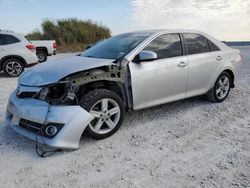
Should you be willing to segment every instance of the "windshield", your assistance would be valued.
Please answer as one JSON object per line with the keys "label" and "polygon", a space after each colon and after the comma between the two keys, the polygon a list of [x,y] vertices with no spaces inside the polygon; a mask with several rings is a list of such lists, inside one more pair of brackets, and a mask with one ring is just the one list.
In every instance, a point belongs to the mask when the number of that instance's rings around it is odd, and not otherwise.
{"label": "windshield", "polygon": [[150,35],[150,33],[130,33],[126,34],[123,34],[112,37],[101,42],[96,44],[87,50],[81,53],[80,55],[86,57],[100,58],[109,59],[117,59],[123,57],[127,54],[132,50],[140,43]]}

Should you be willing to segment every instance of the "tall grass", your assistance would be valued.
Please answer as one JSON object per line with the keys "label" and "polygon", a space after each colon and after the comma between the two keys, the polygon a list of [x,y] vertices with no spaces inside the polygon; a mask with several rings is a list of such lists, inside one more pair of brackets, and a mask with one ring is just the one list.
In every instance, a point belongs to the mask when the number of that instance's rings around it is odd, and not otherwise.
{"label": "tall grass", "polygon": [[111,33],[109,28],[101,24],[96,23],[90,20],[85,21],[74,18],[70,18],[66,19],[59,19],[55,21],[48,19],[44,20],[41,25],[42,31],[36,30],[26,36],[30,40],[56,40],[57,44],[57,47],[60,52],[64,52],[68,51],[69,52],[80,51],[84,50],[87,45],[91,44],[103,39],[110,37]]}

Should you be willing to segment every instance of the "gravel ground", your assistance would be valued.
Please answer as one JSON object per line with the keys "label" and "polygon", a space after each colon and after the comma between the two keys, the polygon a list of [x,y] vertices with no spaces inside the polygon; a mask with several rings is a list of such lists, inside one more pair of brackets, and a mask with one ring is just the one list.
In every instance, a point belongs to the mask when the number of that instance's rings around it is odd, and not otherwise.
{"label": "gravel ground", "polygon": [[[210,103],[201,97],[197,97],[127,114],[124,124],[116,134],[105,140],[97,141],[82,137],[79,150],[71,152],[62,152],[47,158],[39,158],[35,153],[34,142],[17,134],[4,123],[4,116],[8,95],[16,86],[16,79],[0,76],[0,170],[0,187],[43,187],[47,186],[56,187],[170,187],[250,187],[250,65],[249,48],[240,48],[245,56],[240,76],[237,82],[237,87],[232,90],[227,100],[219,104]],[[65,55],[58,55],[52,58],[59,58]]]}

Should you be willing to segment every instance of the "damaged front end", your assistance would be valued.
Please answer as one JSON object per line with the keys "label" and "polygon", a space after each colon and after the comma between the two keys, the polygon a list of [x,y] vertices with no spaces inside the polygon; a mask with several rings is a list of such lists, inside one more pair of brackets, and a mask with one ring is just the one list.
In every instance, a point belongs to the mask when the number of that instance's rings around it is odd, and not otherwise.
{"label": "damaged front end", "polygon": [[97,69],[93,69],[76,73],[69,75],[57,82],[43,87],[34,97],[36,99],[42,100],[52,105],[79,105],[79,101],[82,97],[85,94],[91,90],[95,89],[99,87],[103,87],[107,88],[111,90],[115,88],[119,87],[118,92],[122,95],[127,95],[123,91],[123,87],[126,81],[126,74],[125,70],[121,69],[114,65],[110,65],[108,66],[104,66]]}
{"label": "damaged front end", "polygon": [[88,112],[80,106],[79,102],[82,96],[92,89],[105,86],[106,87],[114,87],[112,83],[116,83],[121,87],[120,91],[122,95],[126,95],[123,91],[122,87],[125,80],[125,72],[114,65],[107,65],[109,66],[104,66],[94,69],[86,70],[70,74],[56,82],[41,86],[26,86],[20,83],[15,91],[14,90],[9,98],[6,115],[6,121],[15,131],[29,138],[56,148],[75,149],[79,148],[79,141],[83,132],[90,122],[94,117]]}
{"label": "damaged front end", "polygon": [[75,149],[79,148],[79,141],[81,137],[82,133],[88,124],[93,118],[90,114],[78,105],[54,105],[38,99],[30,98],[20,98],[16,95],[17,91],[15,90],[10,96],[6,114],[6,121],[14,130],[23,135],[39,142],[44,143],[52,147],[60,148]]}

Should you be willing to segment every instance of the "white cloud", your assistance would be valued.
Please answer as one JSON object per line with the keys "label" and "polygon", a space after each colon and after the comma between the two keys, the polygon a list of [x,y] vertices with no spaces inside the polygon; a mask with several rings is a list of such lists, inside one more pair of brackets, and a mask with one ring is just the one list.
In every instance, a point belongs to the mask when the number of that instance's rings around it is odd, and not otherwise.
{"label": "white cloud", "polygon": [[130,19],[138,29],[155,29],[166,28],[197,29],[209,33],[222,40],[250,40],[250,1],[246,0],[206,0],[208,1],[200,0],[132,0],[132,10],[130,13]]}

